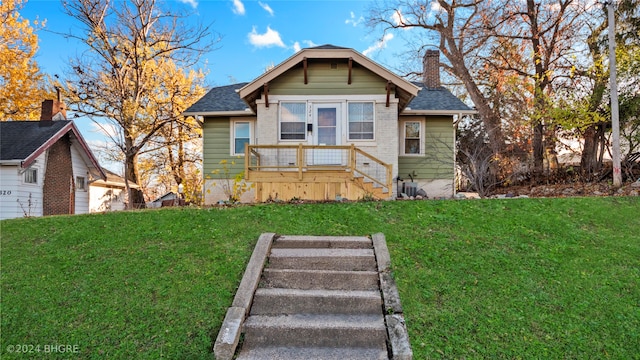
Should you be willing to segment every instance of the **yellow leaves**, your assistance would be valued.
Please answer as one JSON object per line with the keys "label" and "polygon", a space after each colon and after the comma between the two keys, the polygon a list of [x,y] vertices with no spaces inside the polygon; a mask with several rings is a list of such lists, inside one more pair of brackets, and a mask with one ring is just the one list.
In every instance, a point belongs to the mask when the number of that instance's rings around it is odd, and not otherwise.
{"label": "yellow leaves", "polygon": [[[22,0],[1,0],[0,5],[0,65],[0,120],[38,120],[40,113],[40,104],[46,93],[43,77],[37,64],[34,59],[37,49],[38,39],[29,20],[22,18],[19,13],[23,6]],[[45,23],[39,24],[36,20],[34,26],[41,26]]]}

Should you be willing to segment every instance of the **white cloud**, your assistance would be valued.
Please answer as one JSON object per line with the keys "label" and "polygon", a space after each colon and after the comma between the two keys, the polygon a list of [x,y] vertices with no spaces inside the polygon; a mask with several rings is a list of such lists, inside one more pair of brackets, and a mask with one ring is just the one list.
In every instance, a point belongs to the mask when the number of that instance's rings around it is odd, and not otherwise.
{"label": "white cloud", "polygon": [[395,25],[397,26],[408,23],[407,22],[406,19],[399,10],[397,10],[393,13],[392,18],[392,19]]}
{"label": "white cloud", "polygon": [[303,40],[303,43],[307,45],[307,47],[314,47],[319,46],[313,42],[314,41],[308,40]]}
{"label": "white cloud", "polygon": [[257,33],[256,29],[254,26],[252,32],[248,34],[249,42],[253,45],[257,47],[267,47],[276,46],[285,48],[286,47],[281,38],[279,32],[272,29],[268,25],[266,33],[261,34]]}
{"label": "white cloud", "polygon": [[294,52],[299,52],[301,50],[301,46],[300,46],[299,42],[296,41],[293,46]]}
{"label": "white cloud", "polygon": [[195,9],[198,5],[198,1],[196,0],[178,0],[179,2],[190,5]]}
{"label": "white cloud", "polygon": [[431,4],[431,10],[435,12],[439,12],[442,11],[442,7],[440,5],[437,1],[433,1]]}
{"label": "white cloud", "polygon": [[375,44],[371,46],[362,52],[364,56],[369,56],[373,51],[378,50],[385,48],[388,42],[394,38],[393,34],[389,33],[386,33],[383,38],[375,43]]}
{"label": "white cloud", "polygon": [[241,15],[245,15],[246,12],[245,9],[244,5],[241,0],[233,0],[233,7],[234,5],[233,12],[236,14]]}
{"label": "white cloud", "polygon": [[91,132],[99,134],[103,136],[106,136],[112,139],[119,139],[121,129],[114,124],[103,122],[93,122],[91,125]]}
{"label": "white cloud", "polygon": [[355,12],[350,12],[350,19],[345,20],[345,24],[350,24],[354,26],[352,27],[356,27],[359,25],[363,22],[364,22],[364,17],[360,16],[357,20],[354,13]]}
{"label": "white cloud", "polygon": [[274,11],[273,10],[269,5],[260,1],[258,1],[258,4],[266,11],[272,16],[274,15]]}

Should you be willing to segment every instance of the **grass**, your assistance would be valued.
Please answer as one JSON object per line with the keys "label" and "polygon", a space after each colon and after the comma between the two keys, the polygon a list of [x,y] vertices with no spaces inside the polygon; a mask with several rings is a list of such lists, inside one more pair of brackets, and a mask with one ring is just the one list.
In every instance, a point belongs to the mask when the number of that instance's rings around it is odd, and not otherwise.
{"label": "grass", "polygon": [[[589,358],[640,359],[640,198],[598,198],[530,199],[460,201],[413,201],[282,205],[278,204],[204,209],[170,209],[77,216],[20,219],[0,221],[1,309],[0,358],[76,358],[81,359],[126,358],[212,359],[211,346],[259,235],[264,232],[318,235],[358,235],[384,232],[391,254],[393,269],[402,300],[415,359],[446,358]],[[33,345],[32,354],[9,352],[9,345]],[[76,352],[52,353],[51,345],[72,345]]]}

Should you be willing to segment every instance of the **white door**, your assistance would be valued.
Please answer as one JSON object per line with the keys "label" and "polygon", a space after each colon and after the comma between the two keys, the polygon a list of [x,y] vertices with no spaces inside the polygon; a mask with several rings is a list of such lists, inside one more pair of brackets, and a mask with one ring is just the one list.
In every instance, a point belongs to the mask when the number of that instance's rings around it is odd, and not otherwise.
{"label": "white door", "polygon": [[[313,144],[322,146],[335,145],[341,145],[341,109],[340,104],[313,104]],[[334,149],[314,149],[312,159],[313,165],[339,165],[343,164],[343,159],[342,150]]]}

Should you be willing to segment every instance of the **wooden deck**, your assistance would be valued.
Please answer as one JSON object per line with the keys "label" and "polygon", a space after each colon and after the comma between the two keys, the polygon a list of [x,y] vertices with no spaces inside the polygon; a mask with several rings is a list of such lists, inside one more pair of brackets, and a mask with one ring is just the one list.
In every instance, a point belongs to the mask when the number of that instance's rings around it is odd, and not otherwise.
{"label": "wooden deck", "polygon": [[[256,191],[256,201],[263,202],[277,199],[287,201],[294,199],[312,200],[369,199],[386,199],[392,196],[391,166],[352,146],[338,146],[272,145],[266,146],[248,145],[245,154],[245,179],[254,183]],[[318,164],[318,152],[332,159],[339,159],[336,164]],[[314,159],[316,164],[309,164],[309,159]]]}

